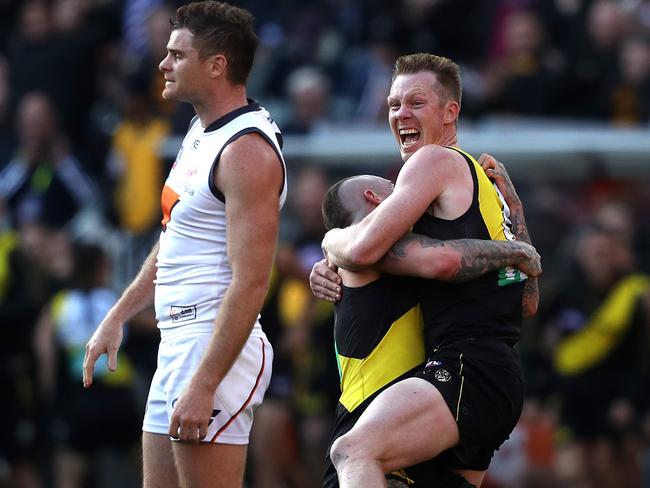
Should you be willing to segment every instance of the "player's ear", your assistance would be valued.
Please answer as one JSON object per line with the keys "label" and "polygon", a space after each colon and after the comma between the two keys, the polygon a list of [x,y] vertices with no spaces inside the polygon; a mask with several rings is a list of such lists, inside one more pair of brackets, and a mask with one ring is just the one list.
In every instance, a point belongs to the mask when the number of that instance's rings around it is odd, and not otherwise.
{"label": "player's ear", "polygon": [[450,100],[445,104],[444,119],[444,123],[448,124],[453,123],[458,120],[459,113],[460,109],[460,105],[455,100]]}
{"label": "player's ear", "polygon": [[215,54],[208,58],[210,74],[211,78],[216,78],[224,74],[228,64],[227,58],[222,54]]}
{"label": "player's ear", "polygon": [[373,191],[369,189],[365,189],[367,190],[364,190],[364,199],[370,203],[374,205],[379,205],[379,203],[384,199],[379,195],[377,194]]}

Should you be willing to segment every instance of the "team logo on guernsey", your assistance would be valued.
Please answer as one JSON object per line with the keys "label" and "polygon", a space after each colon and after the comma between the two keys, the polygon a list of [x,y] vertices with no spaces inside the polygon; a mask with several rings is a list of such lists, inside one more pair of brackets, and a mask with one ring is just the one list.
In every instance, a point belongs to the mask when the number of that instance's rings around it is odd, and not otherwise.
{"label": "team logo on guernsey", "polygon": [[195,150],[199,147],[200,143],[200,141],[201,140],[197,139],[193,142],[192,147]]}
{"label": "team logo on guernsey", "polygon": [[435,379],[441,382],[445,383],[450,381],[451,379],[451,374],[446,370],[441,368],[435,371],[434,374]]}
{"label": "team logo on guernsey", "polygon": [[170,317],[172,321],[176,323],[181,322],[185,322],[190,321],[196,319],[197,313],[197,309],[196,305],[188,306],[178,306],[172,305],[170,308]]}

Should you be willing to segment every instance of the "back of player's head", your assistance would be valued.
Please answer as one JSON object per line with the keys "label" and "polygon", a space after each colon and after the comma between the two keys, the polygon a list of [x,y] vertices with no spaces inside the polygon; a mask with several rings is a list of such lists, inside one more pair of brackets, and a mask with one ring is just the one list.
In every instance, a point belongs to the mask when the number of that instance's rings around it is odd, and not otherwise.
{"label": "back of player's head", "polygon": [[341,185],[351,178],[347,178],[339,181],[329,188],[324,197],[322,205],[322,213],[325,226],[327,230],[334,228],[345,228],[352,224],[352,214],[343,204],[340,192]]}
{"label": "back of player's head", "polygon": [[425,71],[431,72],[435,74],[438,82],[438,93],[444,101],[454,100],[460,105],[462,96],[462,85],[459,66],[448,58],[427,53],[416,53],[414,54],[404,55],[398,58],[395,64],[392,81],[398,76],[404,74],[413,74]]}
{"label": "back of player's head", "polygon": [[228,62],[228,78],[232,83],[241,84],[245,83],[250,72],[258,43],[258,39],[254,31],[254,18],[247,10],[233,6],[225,2],[211,1],[195,2],[179,7],[171,23],[173,29],[187,29],[193,34],[193,45],[197,50],[201,59],[205,59],[216,54],[223,54]]}
{"label": "back of player's head", "polygon": [[323,200],[322,211],[324,222],[327,229],[347,227],[361,220],[376,207],[379,201],[388,196],[392,191],[392,184],[389,180],[373,175],[358,175],[343,179],[335,184],[327,191]]}

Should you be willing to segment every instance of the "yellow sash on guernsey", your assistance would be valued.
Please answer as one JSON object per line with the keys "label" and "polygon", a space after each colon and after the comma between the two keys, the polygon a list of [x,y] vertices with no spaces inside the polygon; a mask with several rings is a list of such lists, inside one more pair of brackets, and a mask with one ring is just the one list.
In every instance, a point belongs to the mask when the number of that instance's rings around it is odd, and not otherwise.
{"label": "yellow sash on guernsey", "polygon": [[650,291],[650,277],[642,274],[634,274],[623,279],[617,284],[600,307],[593,314],[591,318],[580,331],[561,342],[554,353],[554,365],[557,372],[565,376],[577,375],[600,363],[615,348],[630,325],[635,306],[640,296]]}
{"label": "yellow sash on guernsey", "polygon": [[379,343],[367,357],[362,359],[346,357],[337,353],[339,371],[341,375],[341,387],[342,393],[339,401],[349,412],[353,411],[370,396],[384,387],[392,381],[422,363],[426,358],[424,345],[422,312],[419,305],[407,312],[392,324],[390,328]]}

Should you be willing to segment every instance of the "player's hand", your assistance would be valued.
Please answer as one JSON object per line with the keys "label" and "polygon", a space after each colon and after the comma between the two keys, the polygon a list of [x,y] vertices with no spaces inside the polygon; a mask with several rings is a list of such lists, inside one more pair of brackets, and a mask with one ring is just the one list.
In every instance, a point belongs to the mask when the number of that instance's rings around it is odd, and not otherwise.
{"label": "player's hand", "polygon": [[504,165],[489,154],[484,153],[480,156],[478,161],[488,177],[493,181],[504,198],[509,207],[521,206],[521,202],[518,196],[514,186],[506,170]]}
{"label": "player's hand", "polygon": [[206,437],[211,414],[213,409],[213,402],[214,392],[208,389],[195,386],[191,383],[183,394],[177,399],[173,405],[173,409],[170,423],[169,434],[172,438],[187,442],[198,442]]}
{"label": "player's hand", "polygon": [[341,297],[341,277],[336,273],[337,267],[328,263],[325,258],[314,265],[310,274],[309,279],[311,289],[315,297],[321,299],[334,303],[339,301]]}
{"label": "player's hand", "polygon": [[512,243],[516,245],[521,249],[522,254],[522,258],[516,266],[529,277],[538,277],[542,272],[541,261],[541,257],[533,246],[521,241],[516,241]]}
{"label": "player's hand", "polygon": [[102,354],[107,354],[109,370],[113,372],[117,369],[117,354],[123,338],[123,327],[121,323],[116,323],[106,318],[99,326],[86,345],[83,366],[83,384],[85,388],[89,388],[92,384],[95,364]]}

